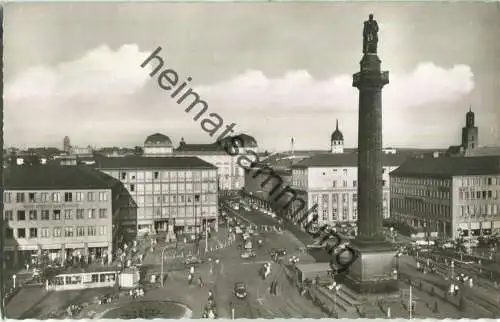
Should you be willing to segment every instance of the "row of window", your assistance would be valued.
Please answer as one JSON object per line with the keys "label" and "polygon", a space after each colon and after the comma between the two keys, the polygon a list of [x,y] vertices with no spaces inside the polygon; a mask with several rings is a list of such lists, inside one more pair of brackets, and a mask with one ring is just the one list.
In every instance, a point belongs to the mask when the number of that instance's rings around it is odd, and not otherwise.
{"label": "row of window", "polygon": [[421,202],[423,201],[418,199],[402,198],[391,198],[391,209],[395,211],[401,212],[414,213],[426,214],[432,216],[446,218],[451,218],[451,207],[446,204],[442,204],[426,202]]}
{"label": "row of window", "polygon": [[498,191],[496,190],[492,190],[484,191],[486,190],[478,191],[470,190],[466,188],[460,188],[459,191],[459,200],[497,200],[498,198]]}
{"label": "row of window", "polygon": [[15,229],[9,228],[6,229],[6,238],[28,239],[31,238],[49,238],[72,237],[97,236],[101,236],[106,235],[107,227],[105,226],[78,226],[74,227],[58,227],[50,228],[46,227],[42,228],[16,228],[16,234],[14,234]]}
{"label": "row of window", "polygon": [[179,184],[175,183],[167,184],[169,183],[158,184],[129,184],[129,190],[141,194],[171,194],[188,192],[195,193],[200,193],[215,192],[217,186],[215,182],[211,183],[205,183],[199,183],[191,184],[193,183]]}
{"label": "row of window", "polygon": [[136,201],[139,206],[146,205],[163,205],[167,206],[170,205],[198,203],[200,202],[205,203],[215,203],[217,200],[217,194],[204,194],[200,195],[182,194],[178,194],[176,195],[141,195],[137,196]]}
{"label": "row of window", "polygon": [[[312,204],[318,204],[327,209],[330,204],[330,195],[331,197],[331,205],[336,208],[341,201],[344,207],[348,207],[349,201],[349,195],[351,195],[352,203],[356,204],[358,199],[356,193],[351,194],[347,193],[338,194],[338,193],[331,194],[312,194]],[[385,203],[389,200],[389,195],[386,191],[383,195],[383,202]],[[319,202],[321,197],[321,203]]]}
{"label": "row of window", "polygon": [[196,216],[200,217],[209,216],[213,216],[217,215],[217,206],[209,206],[195,207],[191,206],[189,207],[151,207],[139,208],[137,211],[137,217],[143,219],[147,218],[160,217],[166,217],[164,218],[173,217],[194,217],[196,212]]}
{"label": "row of window", "polygon": [[460,184],[465,187],[468,186],[474,186],[485,185],[489,186],[496,185],[500,185],[500,177],[465,177],[467,178],[462,178]]}
{"label": "row of window", "polygon": [[211,179],[215,180],[217,175],[215,170],[206,170],[202,171],[192,170],[190,171],[148,171],[144,172],[128,171],[130,172],[123,171],[119,172],[119,176],[117,172],[110,172],[111,175],[116,178],[122,180],[151,181],[155,180],[170,181],[180,181],[189,180],[198,181],[202,180],[205,181]]}
{"label": "row of window", "polygon": [[[349,219],[349,209],[347,208],[343,208],[342,211],[342,216],[341,220],[344,221],[348,221]],[[324,208],[323,210],[322,208],[322,217],[321,217],[323,221],[329,221],[330,219],[328,209]],[[332,208],[332,216],[331,221],[335,221],[339,220],[338,215],[338,209],[336,208]],[[352,212],[352,220],[357,220],[358,209],[353,207]]]}
{"label": "row of window", "polygon": [[103,208],[99,209],[64,209],[63,211],[58,209],[51,210],[17,210],[15,218],[12,210],[4,210],[4,219],[7,221],[23,221],[27,220],[32,221],[36,221],[39,219],[44,221],[49,220],[60,220],[62,219],[67,220],[71,220],[75,219],[82,220],[86,217],[89,219],[103,219],[107,218],[107,209]]}
{"label": "row of window", "polygon": [[178,183],[168,184],[132,184],[128,185],[129,191],[134,192],[141,194],[162,194],[171,194],[188,192],[189,193],[199,193],[216,192],[217,185],[214,181],[213,183],[190,183],[182,184]]}
{"label": "row of window", "polygon": [[408,196],[414,196],[418,197],[427,198],[441,199],[441,200],[450,198],[450,193],[447,188],[440,187],[438,188],[432,188],[426,187],[422,188],[410,187],[404,187],[400,185],[392,185],[391,189],[393,193]]}
{"label": "row of window", "polygon": [[450,187],[451,183],[451,180],[447,179],[422,178],[399,177],[394,177],[390,179],[395,183],[407,185],[431,186],[437,187],[441,186],[442,187]]}
{"label": "row of window", "polygon": [[474,205],[466,205],[458,206],[458,212],[460,216],[495,216],[499,214],[498,209],[498,205],[496,204],[478,204]]}
{"label": "row of window", "polygon": [[[15,203],[37,203],[58,202],[62,202],[63,199],[65,203],[66,202],[96,201],[108,201],[108,192],[66,192],[62,193],[58,192],[15,192]],[[14,194],[11,192],[4,192],[4,203],[12,203]]]}

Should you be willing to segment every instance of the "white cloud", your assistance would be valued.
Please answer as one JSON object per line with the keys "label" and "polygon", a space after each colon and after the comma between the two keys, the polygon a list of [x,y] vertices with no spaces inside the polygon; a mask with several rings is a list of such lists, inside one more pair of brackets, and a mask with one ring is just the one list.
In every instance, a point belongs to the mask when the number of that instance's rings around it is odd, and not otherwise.
{"label": "white cloud", "polygon": [[[271,108],[281,110],[291,110],[305,108],[316,110],[357,110],[357,89],[352,87],[352,75],[339,75],[323,80],[315,80],[306,70],[290,71],[280,78],[268,78],[262,71],[249,70],[242,74],[228,81],[212,85],[196,87],[199,92],[204,95],[208,102],[222,105],[258,108]],[[463,65],[458,65],[448,69],[437,66],[432,63],[420,63],[409,75],[390,75],[391,82],[384,90],[384,107],[390,109],[420,106],[437,103],[452,102],[471,92],[474,87],[473,75],[470,67]]]}
{"label": "white cloud", "polygon": [[124,45],[116,51],[111,50],[108,46],[103,46],[93,49],[84,56],[74,61],[64,62],[54,66],[39,66],[28,69],[16,77],[6,87],[6,98],[10,100],[35,99],[60,97],[105,95],[110,94],[131,94],[144,85],[149,78],[148,73],[139,66],[149,53],[140,51],[136,45]]}
{"label": "white cloud", "polygon": [[[18,75],[6,87],[6,137],[11,144],[52,144],[67,134],[79,145],[94,144],[139,144],[149,132],[163,132],[178,141],[182,136],[203,142],[212,140],[172,98],[154,84],[141,89],[150,78],[149,71],[139,66],[150,53],[140,51],[137,45],[125,45],[115,51],[105,46],[95,48],[79,59],[52,66],[38,66]],[[211,112],[219,113],[227,124],[236,122],[238,131],[253,134],[263,146],[287,149],[292,135],[303,148],[326,147],[333,128],[338,117],[348,145],[356,145],[358,92],[352,85],[352,75],[334,75],[326,79],[316,79],[306,70],[291,71],[278,78],[270,78],[262,71],[250,70],[224,82],[215,84],[200,84],[194,79],[191,84],[209,104]],[[474,88],[473,75],[469,66],[459,65],[449,68],[444,68],[431,63],[421,63],[409,74],[390,74],[391,82],[384,90],[384,144],[417,145],[430,141],[442,144],[452,143],[456,131],[435,131],[446,124],[445,120],[459,125],[464,115],[445,111],[451,105],[465,105],[459,101]],[[422,133],[433,139],[424,141]],[[54,127],[54,122],[61,119],[65,120]],[[35,110],[43,110],[43,113],[29,113]],[[421,107],[431,107],[423,113]],[[178,73],[182,76],[183,72],[179,67]]]}

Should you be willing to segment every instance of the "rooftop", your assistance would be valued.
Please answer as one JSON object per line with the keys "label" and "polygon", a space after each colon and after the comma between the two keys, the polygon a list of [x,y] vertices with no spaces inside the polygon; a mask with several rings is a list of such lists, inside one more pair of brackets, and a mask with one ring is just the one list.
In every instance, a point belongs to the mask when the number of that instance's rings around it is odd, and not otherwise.
{"label": "rooftop", "polygon": [[[300,168],[323,167],[356,167],[358,163],[358,154],[356,153],[328,154],[317,154],[311,157],[302,160],[291,167],[294,168]],[[394,154],[383,154],[383,166],[398,166],[402,164],[406,159],[408,155]]]}
{"label": "rooftop", "polygon": [[43,165],[39,166],[14,166],[6,168],[4,174],[4,183],[5,189],[12,190],[49,190],[58,189],[62,190],[73,189],[110,189],[116,185],[122,184],[119,181],[103,173],[88,167],[71,166]]}
{"label": "rooftop", "polygon": [[191,152],[200,152],[204,153],[221,154],[227,154],[222,145],[217,143],[201,144],[189,144],[185,143],[180,145],[179,146],[175,151],[176,153]]}
{"label": "rooftop", "polygon": [[239,135],[226,137],[219,141],[211,143],[203,144],[188,144],[184,141],[183,137],[178,147],[175,151],[179,153],[188,152],[200,152],[210,154],[227,154],[224,148],[225,146],[225,142],[232,139],[238,139],[242,143],[244,148],[253,148],[257,147],[256,141],[253,137],[246,134],[241,134]]}
{"label": "rooftop", "polygon": [[474,149],[468,150],[464,154],[469,157],[490,156],[500,156],[500,147],[494,146],[489,146],[487,147],[478,147]]}
{"label": "rooftop", "polygon": [[420,177],[424,176],[435,177],[446,177],[470,175],[485,175],[500,174],[500,156],[484,156],[482,157],[450,157],[430,158],[410,159],[405,162],[397,169],[390,173],[391,176],[416,176]]}
{"label": "rooftop", "polygon": [[154,133],[156,134],[149,135],[146,139],[144,143],[144,146],[148,147],[161,146],[172,147],[172,143],[171,139],[167,136],[163,134],[159,133]]}
{"label": "rooftop", "polygon": [[102,169],[216,169],[215,166],[197,157],[152,157],[130,156],[124,157],[108,157],[96,158],[96,167]]}

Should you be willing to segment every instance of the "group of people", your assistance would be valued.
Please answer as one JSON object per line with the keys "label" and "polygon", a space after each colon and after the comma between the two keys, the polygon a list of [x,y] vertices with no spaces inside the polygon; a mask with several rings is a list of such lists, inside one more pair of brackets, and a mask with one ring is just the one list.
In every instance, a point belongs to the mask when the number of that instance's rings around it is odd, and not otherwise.
{"label": "group of people", "polygon": [[144,289],[141,287],[137,288],[136,288],[129,291],[129,296],[134,299],[136,298],[143,297],[145,293],[144,294]]}
{"label": "group of people", "polygon": [[67,307],[66,312],[69,317],[73,317],[75,315],[79,313],[83,310],[83,307],[80,305],[74,304],[72,304]]}

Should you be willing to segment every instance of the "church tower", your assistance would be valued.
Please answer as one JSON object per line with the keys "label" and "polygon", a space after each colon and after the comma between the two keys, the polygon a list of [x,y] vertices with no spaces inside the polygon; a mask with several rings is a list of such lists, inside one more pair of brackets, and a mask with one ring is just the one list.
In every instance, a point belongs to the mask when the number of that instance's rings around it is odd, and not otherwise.
{"label": "church tower", "polygon": [[344,153],[344,138],[342,133],[339,129],[338,122],[338,118],[336,121],[336,128],[334,132],[332,133],[331,138],[331,153],[339,154]]}
{"label": "church tower", "polygon": [[465,151],[474,149],[478,147],[478,128],[475,124],[475,117],[474,112],[472,112],[470,108],[466,115],[466,120],[465,127],[462,128],[462,147]]}

